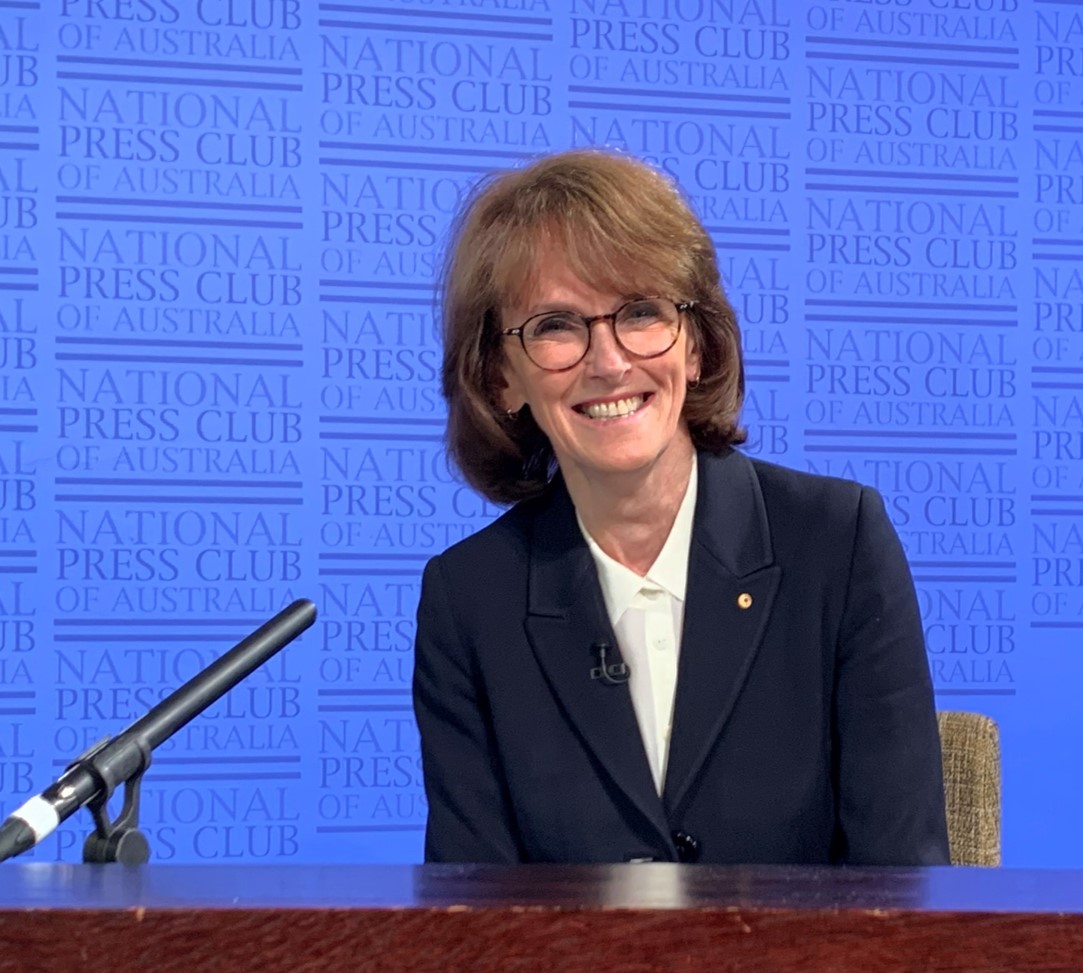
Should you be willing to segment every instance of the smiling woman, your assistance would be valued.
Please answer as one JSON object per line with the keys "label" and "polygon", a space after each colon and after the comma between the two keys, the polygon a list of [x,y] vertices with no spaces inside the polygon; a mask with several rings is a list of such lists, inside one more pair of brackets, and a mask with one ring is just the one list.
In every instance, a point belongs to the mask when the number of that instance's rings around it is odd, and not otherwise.
{"label": "smiling woman", "polygon": [[449,406],[448,449],[469,482],[491,501],[519,503],[496,522],[433,559],[426,568],[418,612],[414,688],[428,801],[427,859],[460,861],[668,861],[925,864],[947,863],[937,730],[916,597],[902,550],[876,491],[751,460],[737,452],[744,385],[738,328],[706,233],[673,183],[642,162],[597,150],[558,154],[493,179],[478,190],[455,227],[445,277],[443,390]]}
{"label": "smiling woman", "polygon": [[[681,312],[675,303],[662,299],[621,303],[622,296],[599,291],[578,280],[556,254],[544,255],[536,289],[527,307],[510,311],[510,318],[526,321],[520,328],[503,330],[504,337],[519,336],[523,346],[506,350],[502,403],[514,418],[526,407],[549,442],[570,491],[580,498],[577,508],[584,519],[594,519],[583,507],[589,493],[604,504],[616,486],[608,484],[609,475],[623,474],[624,481],[640,480],[636,488],[642,497],[671,498],[675,507],[688,481],[694,449],[682,416],[686,386],[699,379],[700,367],[694,344],[681,329]],[[651,327],[628,323],[629,308],[656,308],[649,316]],[[615,313],[596,313],[600,308],[616,306]],[[568,308],[587,308],[590,318]]]}
{"label": "smiling woman", "polygon": [[[536,495],[546,486],[553,471],[554,445],[539,432],[534,408],[524,411],[503,392],[519,359],[516,349],[500,348],[501,331],[523,324],[533,311],[564,310],[586,316],[609,313],[630,297],[658,296],[687,305],[680,313],[681,344],[695,351],[701,370],[683,405],[684,420],[695,445],[715,450],[745,440],[737,422],[745,386],[735,314],[721,288],[714,250],[708,235],[671,182],[656,171],[629,158],[586,150],[552,156],[486,184],[460,218],[445,274],[443,307],[445,335],[444,393],[449,403],[449,450],[469,481],[490,498],[510,503]],[[618,335],[598,336],[591,327],[592,363]],[[505,421],[508,410],[518,414],[514,423]]]}

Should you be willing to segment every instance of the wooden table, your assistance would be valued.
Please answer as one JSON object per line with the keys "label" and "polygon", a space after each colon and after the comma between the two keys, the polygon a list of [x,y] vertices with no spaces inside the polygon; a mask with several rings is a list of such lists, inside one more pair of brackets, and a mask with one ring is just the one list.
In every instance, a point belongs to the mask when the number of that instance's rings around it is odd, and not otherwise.
{"label": "wooden table", "polygon": [[646,973],[650,971],[859,971],[998,971],[1056,973],[1083,970],[1083,872],[1045,870],[913,869],[846,869],[649,864],[614,866],[344,866],[60,865],[8,863],[0,867],[0,971],[30,973],[184,971],[291,973],[354,971],[549,973]]}

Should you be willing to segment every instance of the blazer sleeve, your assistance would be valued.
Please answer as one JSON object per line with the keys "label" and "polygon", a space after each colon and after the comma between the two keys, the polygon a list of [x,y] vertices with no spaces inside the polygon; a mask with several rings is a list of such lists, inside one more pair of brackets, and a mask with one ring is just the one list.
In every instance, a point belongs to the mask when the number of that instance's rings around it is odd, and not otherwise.
{"label": "blazer sleeve", "polygon": [[834,722],[838,810],[836,844],[837,861],[845,864],[932,865],[949,863],[939,736],[921,619],[913,583],[902,547],[876,490],[861,489],[848,586],[837,648]]}
{"label": "blazer sleeve", "polygon": [[520,861],[512,815],[501,774],[484,696],[472,661],[473,651],[461,636],[439,557],[430,560],[424,573],[418,610],[413,685],[414,708],[420,734],[423,769],[428,808],[425,850],[426,862],[514,863]]}

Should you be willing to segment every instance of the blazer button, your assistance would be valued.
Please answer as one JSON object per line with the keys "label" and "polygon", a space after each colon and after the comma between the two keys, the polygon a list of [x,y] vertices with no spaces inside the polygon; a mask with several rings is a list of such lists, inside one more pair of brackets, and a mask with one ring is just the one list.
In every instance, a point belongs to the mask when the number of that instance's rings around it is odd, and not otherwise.
{"label": "blazer button", "polygon": [[683,831],[676,831],[671,835],[677,850],[678,860],[682,863],[693,863],[698,861],[700,856],[700,843],[696,837]]}

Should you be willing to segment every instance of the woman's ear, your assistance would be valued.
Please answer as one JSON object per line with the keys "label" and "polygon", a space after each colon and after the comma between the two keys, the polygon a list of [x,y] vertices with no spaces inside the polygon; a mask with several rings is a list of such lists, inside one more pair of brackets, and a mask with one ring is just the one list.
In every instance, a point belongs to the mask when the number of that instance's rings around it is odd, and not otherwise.
{"label": "woman's ear", "polygon": [[498,400],[502,408],[510,414],[518,412],[526,403],[526,397],[522,389],[522,385],[512,365],[506,359],[500,370],[505,384],[498,394]]}
{"label": "woman's ear", "polygon": [[701,372],[701,363],[697,345],[690,334],[686,350],[686,376],[687,382],[691,384],[698,382]]}

